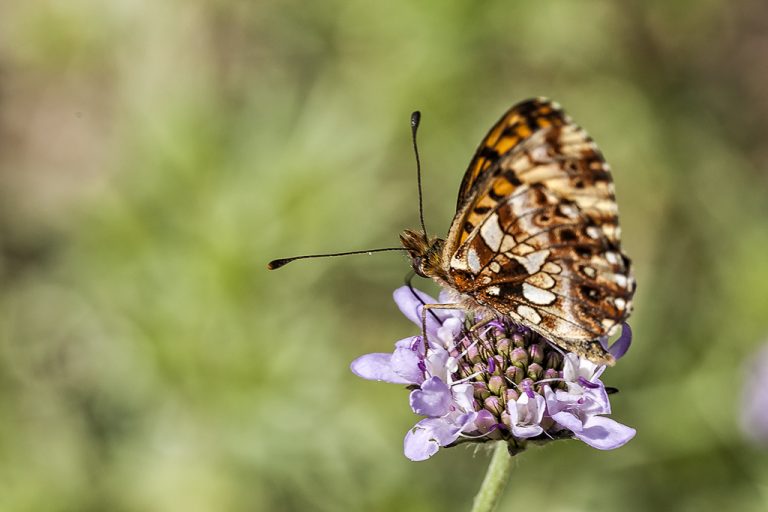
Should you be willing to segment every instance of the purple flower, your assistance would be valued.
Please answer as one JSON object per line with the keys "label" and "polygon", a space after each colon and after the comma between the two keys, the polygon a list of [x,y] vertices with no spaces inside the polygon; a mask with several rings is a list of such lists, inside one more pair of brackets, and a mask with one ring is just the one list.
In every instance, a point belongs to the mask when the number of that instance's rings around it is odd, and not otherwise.
{"label": "purple flower", "polygon": [[[397,341],[393,353],[366,354],[352,362],[351,369],[356,375],[367,379],[407,385],[410,390],[409,403],[413,412],[425,417],[409,430],[404,439],[404,453],[410,460],[425,460],[444,447],[462,440],[482,442],[491,439],[505,439],[519,449],[528,441],[545,442],[555,438],[573,437],[599,449],[612,449],[623,445],[635,435],[635,430],[604,416],[610,413],[610,405],[605,387],[599,379],[605,368],[571,353],[565,355],[539,335],[502,317],[495,318],[472,330],[483,319],[466,315],[463,310],[430,310],[426,324],[427,343],[419,336]],[[404,286],[394,292],[395,301],[405,316],[421,328],[421,312],[424,304],[439,303],[422,292]],[[626,323],[622,334],[609,350],[618,359],[625,353],[631,342],[631,332]],[[441,295],[442,303],[448,303],[447,297]]]}
{"label": "purple flower", "polygon": [[614,449],[623,445],[634,437],[636,430],[601,415],[610,413],[610,406],[604,386],[600,383],[599,387],[594,389],[586,388],[579,395],[560,390],[554,391],[548,387],[544,388],[548,413],[557,424],[571,431],[574,437],[597,449],[606,450]]}
{"label": "purple flower", "polygon": [[741,426],[746,436],[754,442],[764,446],[768,446],[768,344],[762,348],[752,357],[747,369],[742,395]]}
{"label": "purple flower", "polygon": [[530,438],[542,434],[544,430],[541,425],[544,416],[546,403],[544,398],[540,394],[534,393],[529,383],[524,381],[524,391],[516,401],[509,401],[508,406],[510,418],[512,434],[516,437],[521,438]]}

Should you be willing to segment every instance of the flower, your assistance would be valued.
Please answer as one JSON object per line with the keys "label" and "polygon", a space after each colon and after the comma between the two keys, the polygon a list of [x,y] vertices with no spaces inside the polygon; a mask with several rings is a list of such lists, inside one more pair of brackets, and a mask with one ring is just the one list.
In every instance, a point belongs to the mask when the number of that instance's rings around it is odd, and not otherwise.
{"label": "flower", "polygon": [[543,432],[541,425],[545,411],[546,400],[540,394],[534,393],[529,383],[526,382],[524,391],[517,400],[508,402],[508,406],[510,418],[512,435],[519,438],[529,438],[537,436]]}
{"label": "flower", "polygon": [[748,439],[757,444],[768,447],[768,344],[750,358],[750,363],[747,368],[745,381],[742,394],[741,421],[742,430]]}
{"label": "flower", "polygon": [[[426,317],[426,343],[421,335],[397,341],[394,352],[363,355],[351,363],[351,371],[362,378],[407,385],[410,390],[409,401],[412,412],[425,417],[409,430],[404,439],[404,453],[410,460],[426,460],[441,448],[468,441],[506,440],[514,451],[522,450],[527,442],[543,442],[563,438],[576,438],[593,447],[605,450],[619,447],[635,436],[635,430],[605,416],[611,413],[608,394],[600,378],[605,368],[573,353],[565,354],[538,334],[503,317],[486,317],[468,314],[459,309],[430,309]],[[447,297],[441,296],[440,302],[407,285],[394,291],[394,299],[403,314],[421,328],[423,304],[448,303]],[[631,331],[625,323],[621,337],[608,349],[618,360],[631,345]]]}

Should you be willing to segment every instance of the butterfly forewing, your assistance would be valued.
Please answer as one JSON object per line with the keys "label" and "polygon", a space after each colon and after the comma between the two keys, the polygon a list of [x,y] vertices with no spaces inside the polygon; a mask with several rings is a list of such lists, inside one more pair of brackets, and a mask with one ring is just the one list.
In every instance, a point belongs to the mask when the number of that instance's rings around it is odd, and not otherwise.
{"label": "butterfly forewing", "polygon": [[480,144],[466,171],[459,190],[457,205],[457,212],[464,206],[476,182],[490,168],[512,149],[538,130],[551,126],[562,126],[566,121],[563,113],[559,106],[547,100],[541,98],[537,98],[522,102],[511,108],[492,128]]}
{"label": "butterfly forewing", "polygon": [[516,106],[499,121],[484,140],[465,176],[459,198],[460,204],[444,248],[442,259],[444,270],[457,291],[536,330],[559,345],[598,361],[610,360],[596,340],[610,334],[630,313],[634,284],[628,260],[621,251],[616,202],[608,166],[593,141],[554,104],[537,98]]}

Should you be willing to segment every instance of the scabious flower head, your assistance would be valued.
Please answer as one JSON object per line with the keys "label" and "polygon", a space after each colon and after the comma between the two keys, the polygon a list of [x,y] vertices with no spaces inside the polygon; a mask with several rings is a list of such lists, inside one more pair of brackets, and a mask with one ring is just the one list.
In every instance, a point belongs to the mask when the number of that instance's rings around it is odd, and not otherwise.
{"label": "scabious flower head", "polygon": [[[572,353],[564,354],[538,334],[505,318],[479,318],[460,310],[432,309],[427,313],[426,342],[421,335],[397,341],[394,353],[367,354],[353,361],[351,368],[356,375],[368,379],[407,385],[410,390],[409,403],[413,412],[425,417],[406,433],[404,444],[405,455],[412,460],[424,460],[435,454],[439,448],[467,441],[507,440],[512,451],[523,449],[527,441],[542,442],[562,438],[576,438],[598,449],[612,449],[623,445],[635,435],[635,430],[606,417],[610,410],[607,391],[599,378],[605,368]],[[408,287],[402,287],[394,292],[395,301],[405,316],[421,327],[423,305],[439,303],[426,294]],[[631,332],[625,323],[621,338],[609,349],[615,358],[624,355],[631,341]]]}

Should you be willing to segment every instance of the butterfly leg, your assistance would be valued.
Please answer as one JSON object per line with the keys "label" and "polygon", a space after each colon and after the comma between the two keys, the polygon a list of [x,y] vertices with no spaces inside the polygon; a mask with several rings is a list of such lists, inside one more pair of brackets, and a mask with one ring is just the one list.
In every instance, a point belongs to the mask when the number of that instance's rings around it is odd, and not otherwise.
{"label": "butterfly leg", "polygon": [[444,304],[424,304],[421,310],[422,331],[425,347],[428,346],[428,341],[427,330],[426,326],[427,314],[430,310],[437,310],[441,309],[450,310],[462,310],[467,309],[461,304]]}
{"label": "butterfly leg", "polygon": [[474,334],[476,332],[480,329],[486,326],[498,318],[491,316],[475,324],[470,327],[469,332],[470,334]]}

